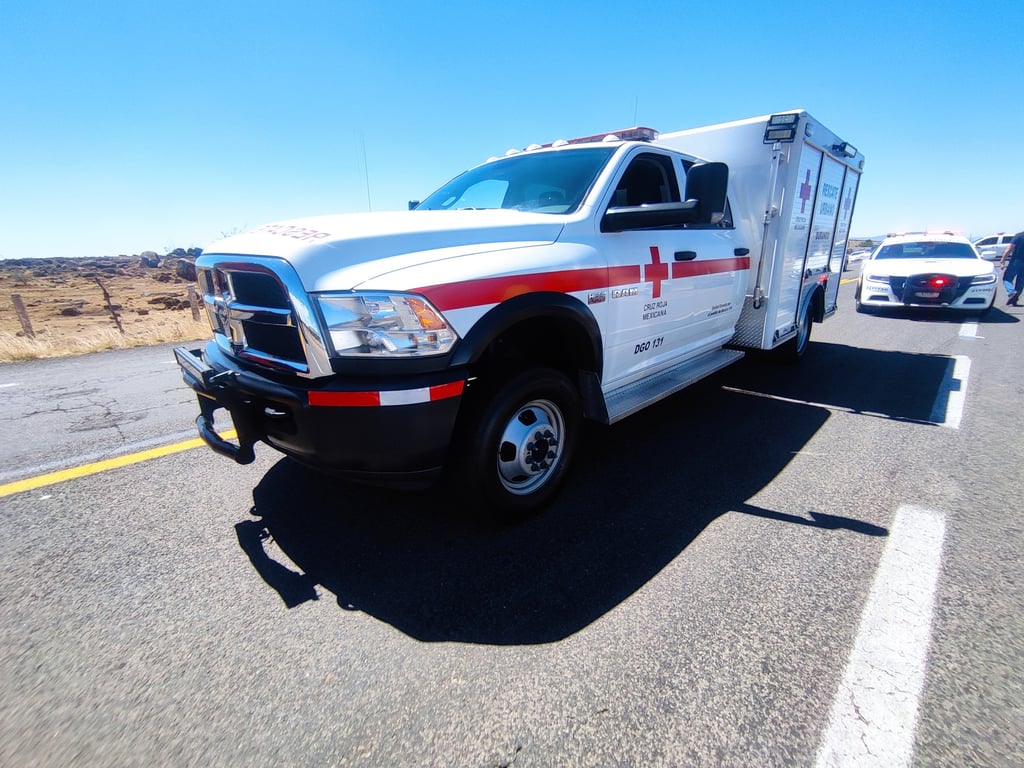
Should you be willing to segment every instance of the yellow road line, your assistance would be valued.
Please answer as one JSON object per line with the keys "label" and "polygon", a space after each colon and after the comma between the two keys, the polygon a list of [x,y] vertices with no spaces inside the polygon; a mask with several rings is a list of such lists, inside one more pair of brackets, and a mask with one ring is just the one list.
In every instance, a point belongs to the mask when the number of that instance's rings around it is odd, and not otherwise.
{"label": "yellow road line", "polygon": [[[66,469],[0,485],[0,497],[6,496],[54,484],[169,455],[205,445],[206,444],[199,438],[189,440]],[[226,439],[233,439],[236,435],[235,430],[226,430],[222,436]]]}

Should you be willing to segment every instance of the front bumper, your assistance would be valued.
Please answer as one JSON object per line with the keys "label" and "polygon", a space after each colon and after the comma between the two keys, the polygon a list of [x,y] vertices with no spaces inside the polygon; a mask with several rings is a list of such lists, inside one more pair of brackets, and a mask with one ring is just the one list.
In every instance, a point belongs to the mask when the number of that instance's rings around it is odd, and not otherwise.
{"label": "front bumper", "polygon": [[[439,476],[455,426],[465,380],[463,372],[453,371],[384,380],[330,378],[327,383],[275,380],[235,366],[213,342],[202,349],[175,348],[174,353],[185,382],[196,392],[200,409],[196,422],[200,437],[215,451],[245,465],[255,460],[254,445],[261,441],[299,461],[320,470],[366,482],[413,487],[427,485]],[[229,412],[238,438],[234,443],[220,434],[214,424],[214,415],[219,408]]]}
{"label": "front bumper", "polygon": [[913,307],[935,307],[964,310],[981,310],[991,305],[996,295],[996,283],[972,285],[973,277],[957,277],[950,275],[940,275],[948,279],[948,288],[937,289],[928,285],[928,281],[937,275],[930,273],[911,275],[907,277],[892,277],[886,282],[863,280],[860,303],[870,307],[900,306]]}

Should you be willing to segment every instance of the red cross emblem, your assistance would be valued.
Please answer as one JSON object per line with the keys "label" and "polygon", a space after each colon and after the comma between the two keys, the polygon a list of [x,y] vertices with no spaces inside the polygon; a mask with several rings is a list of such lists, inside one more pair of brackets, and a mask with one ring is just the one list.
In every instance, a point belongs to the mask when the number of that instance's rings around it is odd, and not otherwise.
{"label": "red cross emblem", "polygon": [[669,265],[661,263],[659,250],[657,246],[651,246],[650,250],[652,262],[644,265],[644,281],[653,283],[653,298],[659,298],[661,291],[661,282],[669,278]]}
{"label": "red cross emblem", "polygon": [[811,172],[809,168],[806,172],[805,181],[800,186],[799,196],[802,201],[801,208],[801,213],[805,213],[806,205],[810,198],[812,189],[810,181]]}

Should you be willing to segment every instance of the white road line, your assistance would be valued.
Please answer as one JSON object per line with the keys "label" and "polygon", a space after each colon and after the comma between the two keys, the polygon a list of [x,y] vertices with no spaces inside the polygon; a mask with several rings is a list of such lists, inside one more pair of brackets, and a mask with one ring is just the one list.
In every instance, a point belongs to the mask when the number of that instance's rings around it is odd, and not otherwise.
{"label": "white road line", "polygon": [[977,338],[978,322],[966,322],[961,325],[959,333],[959,337],[970,338]]}
{"label": "white road line", "polygon": [[950,368],[938,392],[932,409],[931,420],[947,428],[959,429],[963,415],[968,381],[972,362],[968,356],[953,356],[951,360]]}
{"label": "white road line", "polygon": [[940,572],[945,526],[944,514],[918,507],[902,506],[896,512],[884,553],[864,609],[859,630],[831,712],[830,721],[817,756],[816,768],[892,768],[911,765],[920,695],[924,685],[935,593]]}
{"label": "white road line", "polygon": [[20,383],[14,382],[10,383],[4,383],[0,384],[0,388],[8,388],[13,387],[20,386]]}

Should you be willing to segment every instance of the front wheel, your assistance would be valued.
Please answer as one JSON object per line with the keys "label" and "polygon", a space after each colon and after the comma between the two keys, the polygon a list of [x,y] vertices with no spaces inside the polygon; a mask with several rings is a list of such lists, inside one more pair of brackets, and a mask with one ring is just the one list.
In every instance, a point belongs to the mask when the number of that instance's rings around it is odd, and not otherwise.
{"label": "front wheel", "polygon": [[859,283],[855,295],[855,301],[856,311],[859,313],[866,314],[870,313],[870,309],[862,300],[862,289]]}
{"label": "front wheel", "polygon": [[540,368],[520,372],[506,381],[489,386],[484,383],[482,390],[468,395],[470,399],[463,421],[458,450],[460,454],[457,473],[451,479],[487,508],[497,511],[499,517],[516,518],[536,510],[551,499],[567,472],[574,454],[582,421],[582,410],[578,394],[569,379],[556,369]]}

